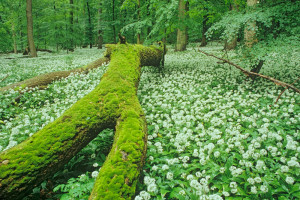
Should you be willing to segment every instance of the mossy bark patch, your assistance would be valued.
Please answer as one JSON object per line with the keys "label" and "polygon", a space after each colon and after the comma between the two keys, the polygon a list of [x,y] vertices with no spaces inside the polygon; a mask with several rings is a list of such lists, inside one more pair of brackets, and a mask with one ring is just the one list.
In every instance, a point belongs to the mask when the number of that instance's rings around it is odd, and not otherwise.
{"label": "mossy bark patch", "polygon": [[[111,47],[111,60],[108,72],[113,74],[114,78],[122,79],[127,84],[120,85],[116,95],[122,96],[123,103],[115,130],[114,142],[111,150],[96,180],[94,188],[90,197],[89,200],[105,199],[109,200],[114,199],[131,199],[135,193],[136,185],[139,175],[145,160],[146,152],[147,128],[145,117],[136,95],[137,87],[141,73],[141,53],[146,49],[139,45],[135,45],[134,47],[126,45],[120,45]],[[112,73],[116,71],[117,73]]]}

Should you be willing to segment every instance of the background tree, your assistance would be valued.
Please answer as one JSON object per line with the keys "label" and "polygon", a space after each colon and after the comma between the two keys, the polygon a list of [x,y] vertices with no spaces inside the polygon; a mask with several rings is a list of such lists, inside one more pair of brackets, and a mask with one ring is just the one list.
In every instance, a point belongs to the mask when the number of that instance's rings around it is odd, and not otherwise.
{"label": "background tree", "polygon": [[177,36],[176,51],[182,51],[186,50],[186,48],[188,40],[188,35],[186,23],[185,24],[186,13],[188,9],[188,1],[183,0],[179,0],[178,15],[178,23]]}
{"label": "background tree", "polygon": [[28,43],[30,52],[30,56],[33,57],[37,57],[37,54],[36,49],[34,44],[33,33],[33,26],[32,9],[32,0],[27,0],[26,3],[26,8],[27,24],[27,31]]}
{"label": "background tree", "polygon": [[[224,49],[226,50],[230,50],[234,49],[237,45],[238,35],[238,33],[236,33],[232,36],[233,37],[226,40],[225,41]],[[233,0],[233,2],[229,4],[230,6],[230,11],[234,12],[238,12],[239,10],[239,5],[237,1],[238,0]]]}
{"label": "background tree", "polygon": [[[248,47],[252,47],[254,43],[258,42],[257,41],[256,34],[256,24],[255,20],[249,20],[246,24],[245,30],[244,31],[245,45]],[[256,3],[257,5],[257,0],[247,0],[247,9],[252,10],[250,9],[255,9]]]}

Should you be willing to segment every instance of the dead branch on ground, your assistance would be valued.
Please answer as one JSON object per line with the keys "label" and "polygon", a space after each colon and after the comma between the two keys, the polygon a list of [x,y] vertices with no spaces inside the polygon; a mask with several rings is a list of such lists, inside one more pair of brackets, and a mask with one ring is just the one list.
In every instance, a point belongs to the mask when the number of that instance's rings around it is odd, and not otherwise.
{"label": "dead branch on ground", "polygon": [[2,82],[7,78],[9,77],[9,74],[7,74],[0,82]]}
{"label": "dead branch on ground", "polygon": [[218,57],[212,54],[207,53],[201,50],[197,50],[200,52],[208,56],[210,56],[216,58],[233,66],[240,70],[247,76],[251,77],[256,76],[269,80],[273,82],[277,85],[284,87],[288,89],[289,88],[293,90],[298,93],[300,93],[300,90],[292,85],[278,80],[268,76],[260,74],[253,72],[248,71],[236,64],[231,62],[231,61],[221,58]]}
{"label": "dead branch on ground", "polygon": [[[274,104],[277,104],[278,101],[282,95],[288,88],[286,86],[284,90],[282,90],[282,91],[277,98]],[[300,77],[294,81],[291,85],[294,85],[300,78]]]}

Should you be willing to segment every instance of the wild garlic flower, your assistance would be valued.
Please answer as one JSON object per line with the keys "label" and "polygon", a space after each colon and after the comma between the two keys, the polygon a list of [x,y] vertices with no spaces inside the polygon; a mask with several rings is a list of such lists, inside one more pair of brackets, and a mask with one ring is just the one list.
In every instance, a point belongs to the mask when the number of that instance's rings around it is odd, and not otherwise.
{"label": "wild garlic flower", "polygon": [[268,187],[266,185],[262,185],[261,184],[260,189],[263,193],[267,193],[268,191]]}
{"label": "wild garlic flower", "polygon": [[166,178],[169,180],[173,180],[173,173],[172,172],[168,172],[166,175]]}
{"label": "wild garlic flower", "polygon": [[256,194],[257,194],[257,190],[256,186],[251,186],[251,193]]}
{"label": "wild garlic flower", "polygon": [[149,193],[145,191],[141,191],[139,195],[142,199],[143,200],[150,200],[151,198],[150,194]]}
{"label": "wild garlic flower", "polygon": [[292,177],[287,176],[285,180],[288,184],[292,185],[294,182],[294,178]]}
{"label": "wild garlic flower", "polygon": [[147,186],[147,191],[150,192],[156,193],[157,191],[157,185],[154,183],[152,183]]}
{"label": "wild garlic flower", "polygon": [[92,173],[92,177],[95,178],[98,176],[99,172],[97,171],[93,171]]}

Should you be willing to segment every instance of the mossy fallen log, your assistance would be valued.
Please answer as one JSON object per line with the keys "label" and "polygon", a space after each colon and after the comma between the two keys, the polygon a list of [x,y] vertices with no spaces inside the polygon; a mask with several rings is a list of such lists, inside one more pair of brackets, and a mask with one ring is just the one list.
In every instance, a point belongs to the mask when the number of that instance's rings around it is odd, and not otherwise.
{"label": "mossy fallen log", "polygon": [[121,114],[117,122],[114,143],[108,156],[98,175],[93,191],[89,199],[92,200],[105,199],[109,200],[114,199],[131,199],[135,192],[136,185],[140,170],[141,170],[145,159],[146,153],[147,128],[145,118],[137,97],[136,91],[140,75],[140,64],[142,61],[145,51],[150,52],[154,50],[137,45],[138,48],[133,48],[129,51],[126,49],[115,46],[111,57],[110,68],[112,77],[116,75],[112,71],[117,71],[121,74],[129,74],[129,70],[133,81],[127,83],[129,87],[126,89],[122,87],[123,94],[126,90],[126,98],[123,100],[124,106],[120,114]]}
{"label": "mossy fallen log", "polygon": [[52,72],[44,74],[19,82],[0,88],[0,91],[5,91],[10,89],[21,90],[19,89],[30,88],[39,87],[39,89],[44,89],[46,86],[54,81],[59,80],[59,79],[68,77],[71,73],[86,73],[90,70],[100,66],[110,60],[106,57],[103,57],[83,67],[74,69],[67,71],[62,71]]}
{"label": "mossy fallen log", "polygon": [[[147,133],[146,128],[146,123],[143,112],[137,98],[136,94],[141,72],[141,60],[145,59],[144,63],[151,63],[147,55],[143,54],[145,51],[162,56],[162,50],[155,47],[144,47],[140,45],[116,45],[111,52],[111,61],[106,73],[103,76],[99,85],[90,93],[76,103],[59,118],[42,129],[20,144],[12,148],[0,153],[0,199],[11,200],[15,200],[20,199],[30,193],[33,188],[62,168],[66,163],[93,139],[96,137],[99,132],[107,128],[115,128],[116,132],[113,147],[105,163],[100,172],[90,199],[130,199],[134,195],[137,179],[145,158]],[[152,63],[159,63],[159,61],[153,61]]]}

